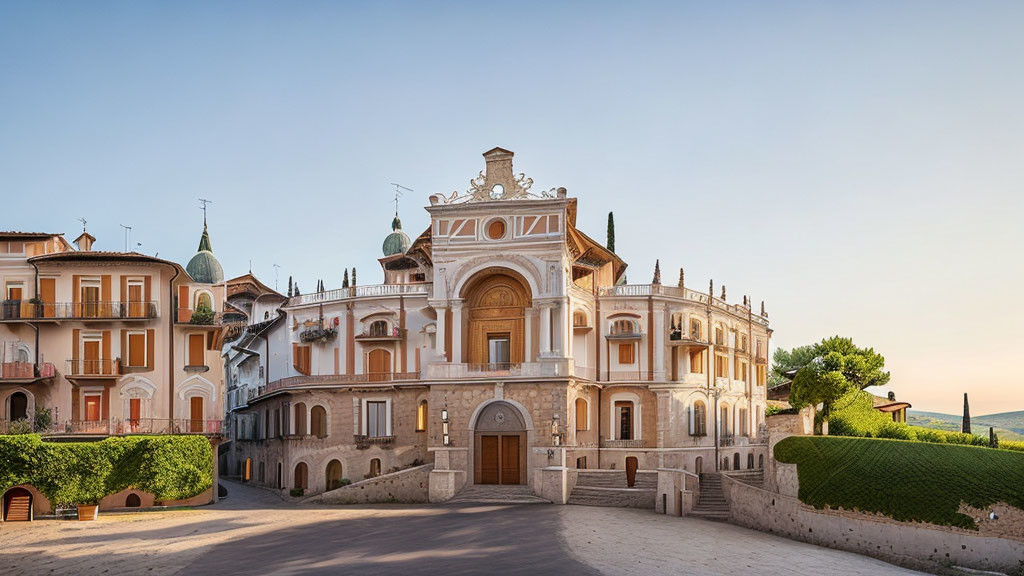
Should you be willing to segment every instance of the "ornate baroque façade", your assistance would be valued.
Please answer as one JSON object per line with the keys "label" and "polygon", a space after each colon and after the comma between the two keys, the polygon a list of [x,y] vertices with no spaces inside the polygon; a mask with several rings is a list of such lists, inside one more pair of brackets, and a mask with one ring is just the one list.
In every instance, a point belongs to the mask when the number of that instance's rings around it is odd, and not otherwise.
{"label": "ornate baroque fa\u00e7ade", "polygon": [[497,148],[484,153],[486,167],[465,192],[430,197],[430,227],[413,240],[404,234],[397,213],[380,259],[386,281],[380,285],[351,285],[264,303],[267,313],[249,315],[257,321],[224,348],[230,384],[228,400],[232,443],[225,464],[229,473],[266,486],[316,493],[421,463],[433,463],[428,494],[433,501],[449,499],[468,484],[529,485],[539,495],[564,489],[573,469],[681,468],[692,472],[754,467],[762,463],[767,353],[771,333],[766,316],[744,296],[742,304],[729,304],[711,288],[695,290],[686,286],[681,270],[678,284],[663,285],[657,270],[653,284],[624,284],[625,262],[575,227],[577,202],[562,189],[532,193],[532,180],[512,172],[512,152]]}

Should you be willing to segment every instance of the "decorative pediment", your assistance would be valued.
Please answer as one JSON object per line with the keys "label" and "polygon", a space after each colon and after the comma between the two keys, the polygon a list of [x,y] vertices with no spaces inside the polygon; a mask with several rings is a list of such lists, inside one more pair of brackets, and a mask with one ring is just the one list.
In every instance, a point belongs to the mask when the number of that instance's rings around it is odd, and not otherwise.
{"label": "decorative pediment", "polygon": [[534,179],[526,177],[524,173],[514,174],[512,164],[513,152],[497,147],[484,153],[485,169],[469,182],[469,187],[465,192],[453,191],[451,195],[435,194],[430,197],[431,205],[448,204],[459,204],[469,202],[485,202],[507,200],[564,198],[566,193],[564,188],[552,189],[538,195],[530,192]]}

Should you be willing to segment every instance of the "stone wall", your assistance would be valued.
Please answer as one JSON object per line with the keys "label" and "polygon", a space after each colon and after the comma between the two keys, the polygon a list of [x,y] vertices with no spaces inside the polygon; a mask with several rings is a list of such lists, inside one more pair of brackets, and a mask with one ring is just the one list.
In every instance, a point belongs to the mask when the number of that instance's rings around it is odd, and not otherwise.
{"label": "stone wall", "polygon": [[732,523],[818,545],[876,557],[886,561],[916,569],[933,571],[946,563],[978,570],[1008,571],[1019,567],[1018,562],[1024,558],[1024,543],[993,537],[986,537],[955,529],[946,529],[896,521],[889,518],[845,511],[817,510],[800,502],[797,498],[777,494],[742,483],[723,475],[723,489],[730,508],[729,518]]}
{"label": "stone wall", "polygon": [[428,502],[428,496],[430,473],[434,466],[432,463],[373,478],[330,491],[306,500],[304,502],[322,502],[328,504],[352,504],[389,502],[416,503]]}
{"label": "stone wall", "polygon": [[688,514],[696,503],[699,493],[699,476],[682,469],[672,469],[662,468],[657,470],[658,478],[658,484],[655,508],[656,512],[678,516],[684,516]]}

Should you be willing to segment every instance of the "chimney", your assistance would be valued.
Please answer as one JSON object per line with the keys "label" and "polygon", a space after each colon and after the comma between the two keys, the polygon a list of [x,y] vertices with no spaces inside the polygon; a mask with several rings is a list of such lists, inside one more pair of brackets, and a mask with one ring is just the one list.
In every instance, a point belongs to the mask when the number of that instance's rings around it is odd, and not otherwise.
{"label": "chimney", "polygon": [[80,251],[86,252],[91,251],[93,244],[96,240],[96,238],[86,232],[82,231],[84,232],[74,241]]}

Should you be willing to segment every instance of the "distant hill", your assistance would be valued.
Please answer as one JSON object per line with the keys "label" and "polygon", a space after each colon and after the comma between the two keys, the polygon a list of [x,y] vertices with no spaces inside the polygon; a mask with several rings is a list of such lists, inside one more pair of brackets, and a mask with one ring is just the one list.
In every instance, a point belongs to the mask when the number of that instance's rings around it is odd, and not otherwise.
{"label": "distant hill", "polygon": [[[971,416],[972,430],[975,434],[986,435],[988,427],[993,427],[1001,440],[1024,441],[1024,411],[1011,412],[978,416]],[[930,412],[909,410],[907,418],[908,424],[918,426],[951,431],[960,431],[962,416]]]}

